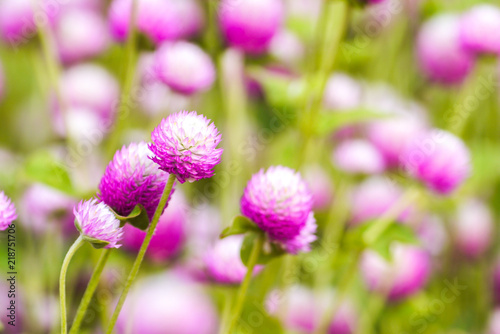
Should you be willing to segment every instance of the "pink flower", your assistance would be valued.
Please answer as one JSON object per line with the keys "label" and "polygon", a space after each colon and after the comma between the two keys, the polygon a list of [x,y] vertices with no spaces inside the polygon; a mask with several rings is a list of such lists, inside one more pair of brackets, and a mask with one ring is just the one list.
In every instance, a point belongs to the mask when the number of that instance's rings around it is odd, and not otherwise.
{"label": "pink flower", "polygon": [[439,194],[446,195],[451,193],[467,179],[471,172],[470,152],[462,140],[454,135],[443,130],[435,129],[418,137],[406,148],[401,161],[403,166],[411,175],[425,183],[427,187]]}
{"label": "pink flower", "polygon": [[417,45],[417,54],[420,66],[426,76],[433,80],[447,84],[461,83],[470,72],[474,64],[474,59],[471,54],[464,50],[460,42],[460,18],[452,14],[444,14],[432,18],[422,26],[418,36]]}
{"label": "pink flower", "polygon": [[213,123],[203,115],[199,115],[194,111],[190,112],[182,111],[171,115],[161,121],[160,125],[155,128],[152,133],[152,143],[149,147],[153,154],[152,160],[159,165],[160,169],[176,176],[180,183],[184,183],[186,181],[193,182],[200,179],[212,177],[214,173],[213,169],[220,161],[223,149],[218,149],[217,146],[221,140],[221,136]]}
{"label": "pink flower", "polygon": [[13,221],[17,219],[17,215],[15,206],[14,205],[9,198],[5,195],[3,191],[1,191],[0,194],[0,231],[2,231],[6,230]]}
{"label": "pink flower", "polygon": [[326,172],[318,165],[305,167],[304,178],[311,192],[313,200],[313,209],[323,210],[327,208],[331,204],[333,197],[332,181]]}
{"label": "pink flower", "polygon": [[330,110],[343,111],[351,110],[357,108],[361,104],[362,94],[362,88],[360,83],[346,74],[338,72],[331,75],[328,80],[324,92],[323,103],[325,107]]}
{"label": "pink flower", "polygon": [[118,248],[121,246],[117,243],[122,239],[123,234],[123,230],[120,226],[120,222],[105,203],[98,203],[96,199],[92,199],[87,201],[81,201],[73,210],[75,217],[75,225],[83,237],[85,239],[91,243],[96,248]]}
{"label": "pink flower", "polygon": [[188,95],[207,90],[211,87],[215,79],[215,67],[210,57],[197,45],[181,41],[183,42],[165,43],[156,50],[154,67],[157,73],[157,77],[174,91]]}
{"label": "pink flower", "polygon": [[486,4],[478,4],[465,13],[463,15],[460,21],[460,38],[463,48],[473,53],[491,53],[500,54],[500,9],[494,5]]}
{"label": "pink flower", "polygon": [[333,153],[332,159],[337,168],[348,173],[375,174],[383,172],[385,169],[385,163],[383,158],[379,151],[371,144],[368,141],[357,139],[347,140],[343,142],[337,147]]}
{"label": "pink flower", "polygon": [[219,7],[219,21],[222,32],[227,41],[230,46],[238,48],[249,53],[256,54],[264,52],[269,46],[271,40],[281,27],[284,17],[284,7],[281,0],[221,0]]}
{"label": "pink flower", "polygon": [[429,278],[431,270],[431,263],[430,258],[427,252],[414,246],[399,244],[394,243],[391,248],[392,258],[391,263],[385,259],[379,254],[372,250],[368,250],[363,253],[360,265],[362,276],[368,289],[378,291],[382,293],[387,293],[390,300],[398,300],[410,296],[423,288]]}

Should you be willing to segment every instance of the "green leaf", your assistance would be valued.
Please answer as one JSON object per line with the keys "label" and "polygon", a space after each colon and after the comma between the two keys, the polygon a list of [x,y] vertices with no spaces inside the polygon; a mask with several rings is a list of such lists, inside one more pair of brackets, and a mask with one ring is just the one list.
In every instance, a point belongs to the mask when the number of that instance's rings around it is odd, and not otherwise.
{"label": "green leaf", "polygon": [[131,213],[127,216],[122,216],[118,214],[110,208],[115,215],[117,219],[121,221],[121,225],[122,227],[127,223],[137,228],[142,230],[146,230],[150,223],[149,218],[146,211],[142,205],[138,203],[134,208]]}
{"label": "green leaf", "polygon": [[68,170],[68,166],[59,161],[48,151],[38,151],[27,158],[24,169],[25,174],[29,180],[45,184],[49,186],[71,195],[75,195],[75,193]]}
{"label": "green leaf", "polygon": [[339,112],[337,111],[327,111],[323,112],[319,115],[319,119],[316,125],[315,132],[319,135],[326,135],[335,131],[345,126],[354,124],[362,122],[366,122],[371,121],[375,119],[380,119],[389,117],[389,115],[383,113],[367,110],[361,110],[352,110]]}
{"label": "green leaf", "polygon": [[221,239],[226,237],[232,235],[244,234],[250,231],[260,231],[260,230],[256,224],[248,218],[244,216],[236,216],[233,220],[231,226],[228,227],[224,229],[220,235]]}
{"label": "green leaf", "polygon": [[99,249],[103,248],[108,245],[109,245],[109,242],[101,240],[84,235],[83,234],[83,239],[91,244],[94,248]]}
{"label": "green leaf", "polygon": [[419,240],[412,229],[404,224],[394,223],[389,226],[379,238],[372,244],[367,246],[374,250],[387,260],[391,260],[392,256],[391,249],[391,245],[395,242],[406,244],[418,244]]}
{"label": "green leaf", "polygon": [[[273,259],[278,257],[286,253],[283,249],[276,244],[268,242],[264,242],[262,247],[259,253],[257,264],[265,264]],[[263,237],[261,232],[251,232],[246,235],[244,239],[240,253],[241,260],[246,266],[249,260],[252,249],[255,242],[258,237]]]}

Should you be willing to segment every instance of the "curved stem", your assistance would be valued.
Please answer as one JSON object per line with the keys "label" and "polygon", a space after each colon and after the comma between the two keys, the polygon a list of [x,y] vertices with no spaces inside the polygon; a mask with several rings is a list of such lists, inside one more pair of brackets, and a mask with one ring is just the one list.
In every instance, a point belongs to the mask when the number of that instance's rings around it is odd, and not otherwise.
{"label": "curved stem", "polygon": [[69,334],[75,334],[79,333],[79,329],[83,319],[86,313],[88,306],[97,287],[103,270],[111,252],[111,249],[104,249],[101,253],[101,255],[97,263],[93,273],[88,284],[79,306],[71,328]]}
{"label": "curved stem", "polygon": [[257,263],[258,258],[264,241],[263,235],[259,235],[255,241],[253,246],[247,266],[247,272],[242,283],[238,292],[237,298],[233,310],[231,320],[227,333],[233,333],[235,326],[240,315],[242,310],[246,295],[252,276],[254,267]]}
{"label": "curved stem", "polygon": [[67,322],[66,299],[66,293],[65,289],[66,281],[66,275],[69,264],[73,256],[83,243],[84,241],[82,236],[80,235],[73,244],[68,251],[64,259],[61,270],[60,275],[59,284],[60,300],[61,322],[61,334],[67,334]]}
{"label": "curved stem", "polygon": [[115,309],[113,313],[109,324],[106,333],[111,334],[118,318],[120,312],[126,299],[131,286],[137,275],[150,242],[164,208],[167,203],[169,197],[172,190],[175,179],[175,174],[170,174],[159,203],[152,220],[147,231],[147,233],[134,263],[128,277]]}

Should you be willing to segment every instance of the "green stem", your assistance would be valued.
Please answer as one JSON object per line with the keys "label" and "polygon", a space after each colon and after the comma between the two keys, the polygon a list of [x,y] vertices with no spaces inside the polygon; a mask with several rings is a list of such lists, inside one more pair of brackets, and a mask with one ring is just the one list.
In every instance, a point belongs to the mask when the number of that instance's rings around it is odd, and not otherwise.
{"label": "green stem", "polygon": [[80,248],[84,241],[83,237],[80,235],[73,244],[68,251],[63,261],[63,262],[60,274],[59,284],[60,300],[61,322],[61,334],[67,334],[67,321],[66,298],[66,288],[65,290],[66,282],[66,275],[69,264],[73,256],[79,248]]}
{"label": "green stem", "polygon": [[127,297],[129,291],[138,273],[144,257],[159,220],[165,206],[172,190],[175,179],[175,174],[170,174],[159,203],[152,220],[147,231],[147,233],[136,258],[128,277],[124,288],[113,313],[106,332],[108,334],[112,333],[120,312]]}
{"label": "green stem", "polygon": [[232,299],[233,293],[230,287],[225,293],[224,299],[224,303],[221,321],[221,325],[219,330],[219,334],[224,334],[226,333],[225,326],[229,320],[230,319],[232,302]]}
{"label": "green stem", "polygon": [[373,333],[375,321],[383,310],[386,303],[387,298],[385,294],[373,293],[370,298],[367,306],[363,316],[359,323],[359,326],[356,332],[358,334],[369,334]]}
{"label": "green stem", "polygon": [[391,207],[388,211],[373,223],[371,227],[367,229],[363,238],[366,244],[369,245],[375,242],[383,233],[393,222],[396,217],[408,207],[408,205],[415,201],[419,194],[418,189],[414,188],[410,188],[400,199],[396,204]]}
{"label": "green stem", "polygon": [[259,235],[255,241],[253,246],[247,266],[247,272],[242,283],[238,292],[237,298],[233,310],[231,320],[227,333],[233,333],[237,322],[240,316],[244,303],[248,288],[253,274],[253,270],[257,262],[261,249],[263,245],[264,239],[263,235]]}
{"label": "green stem", "polygon": [[79,333],[79,329],[86,312],[91,300],[100,280],[101,274],[107,262],[112,249],[104,249],[101,253],[101,255],[97,263],[93,273],[88,284],[85,292],[82,298],[79,306],[72,326],[69,333],[71,334],[75,334]]}

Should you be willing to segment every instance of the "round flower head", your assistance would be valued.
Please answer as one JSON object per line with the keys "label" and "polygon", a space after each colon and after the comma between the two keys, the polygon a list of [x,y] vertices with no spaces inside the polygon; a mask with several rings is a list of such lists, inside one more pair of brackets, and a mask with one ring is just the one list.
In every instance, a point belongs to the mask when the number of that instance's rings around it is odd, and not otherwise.
{"label": "round flower head", "polygon": [[417,41],[417,54],[420,65],[423,71],[430,79],[447,84],[461,83],[472,69],[474,62],[474,57],[463,48],[460,42],[459,31],[460,18],[452,14],[444,14],[435,17],[424,23],[419,33]]}
{"label": "round flower head", "polygon": [[471,258],[476,258],[485,252],[489,247],[492,241],[492,237],[494,236],[494,220],[491,212],[485,204],[478,200],[468,200],[460,205],[454,221],[451,227],[454,237],[456,245],[460,252]]}
{"label": "round flower head", "polygon": [[323,103],[326,109],[340,111],[353,109],[359,106],[361,102],[362,92],[362,88],[359,82],[344,73],[334,73],[329,78],[326,85],[323,99]]}
{"label": "round flower head", "polygon": [[160,200],[164,188],[168,178],[168,174],[158,169],[158,165],[149,159],[151,152],[145,142],[139,143],[132,143],[128,146],[124,146],[121,150],[117,151],[112,161],[108,165],[99,185],[100,194],[99,198],[119,214],[123,216],[129,215],[137,204],[142,204],[151,220]]}
{"label": "round flower head", "polygon": [[460,22],[460,39],[463,47],[470,52],[479,53],[491,53],[500,54],[500,9],[496,6],[488,4],[479,4],[471,9],[462,16]]}
{"label": "round flower head", "polygon": [[[150,242],[146,256],[155,262],[162,262],[167,261],[177,255],[184,244],[186,231],[186,205],[184,197],[181,192],[177,192],[160,218],[159,222]],[[125,249],[131,250],[135,255],[139,250],[147,233],[126,223],[124,230],[124,237],[122,243]],[[161,189],[159,195],[161,195]]]}
{"label": "round flower head", "polygon": [[187,181],[192,182],[200,179],[213,177],[213,169],[220,161],[223,149],[216,149],[222,137],[213,123],[203,115],[199,115],[194,111],[190,112],[182,111],[171,115],[161,121],[160,125],[155,128],[152,133],[152,144],[150,144],[150,148],[154,155],[151,159],[158,164],[162,170],[175,175],[181,184]]}
{"label": "round flower head", "polygon": [[239,48],[247,52],[256,54],[261,53],[267,49],[273,37],[281,27],[284,17],[284,8],[282,0],[221,0],[219,7],[219,19],[221,30],[227,41],[231,46]]}
{"label": "round flower head", "polygon": [[156,52],[154,65],[158,78],[173,90],[183,94],[191,94],[209,89],[215,80],[215,67],[210,57],[201,48],[194,44],[186,42],[177,42],[173,43],[166,43],[159,48]]}
{"label": "round flower head", "polygon": [[[391,181],[380,176],[376,176],[365,180],[354,189],[351,198],[351,224],[359,224],[377,218],[386,212],[399,200],[402,195],[402,191],[397,185],[390,182]],[[403,222],[407,220],[411,212],[411,208],[409,207],[398,216],[397,220]]]}
{"label": "round flower head", "polygon": [[281,62],[291,65],[297,64],[304,59],[305,53],[305,48],[304,44],[297,35],[292,32],[288,30],[282,29],[273,37],[270,43],[269,48],[269,53],[275,58]]}
{"label": "round flower head", "polygon": [[306,184],[302,179],[300,174],[289,168],[280,166],[272,166],[267,171],[261,170],[252,176],[245,189],[241,202],[241,209],[242,213],[254,222],[273,239],[280,241],[288,241],[293,239],[300,234],[310,215],[312,207],[312,196]]}
{"label": "round flower head", "polygon": [[175,275],[162,273],[138,283],[127,299],[119,316],[117,324],[117,334],[123,334],[127,333],[162,334],[213,334],[217,332],[217,315],[216,310],[211,300],[201,287],[196,284]]}
{"label": "round flower head", "polygon": [[120,226],[120,222],[105,203],[99,203],[95,198],[87,201],[81,201],[73,210],[75,217],[75,225],[84,239],[90,242],[95,248],[119,248],[118,242],[122,239],[123,234],[123,230]]}
{"label": "round flower head", "polygon": [[313,200],[313,209],[323,210],[327,208],[331,203],[333,198],[333,194],[332,183],[327,173],[318,165],[309,166],[305,169],[304,178],[311,192]]}
{"label": "round flower head", "polygon": [[[137,0],[137,29],[142,32],[157,44],[162,42],[182,39],[190,37],[198,33],[201,29],[203,25],[203,12],[197,1],[191,0]],[[110,7],[109,16],[109,22],[112,34],[115,39],[119,41],[125,41],[128,35],[133,0],[113,0]]]}
{"label": "round flower head", "polygon": [[108,31],[104,20],[97,12],[77,8],[64,11],[56,23],[54,30],[56,43],[61,61],[66,64],[71,63],[100,54],[108,47],[110,41]]}
{"label": "round flower head", "polygon": [[5,195],[3,191],[1,191],[0,194],[0,231],[6,230],[8,227],[17,217],[16,209],[14,205],[9,198]]}
{"label": "round flower head", "polygon": [[297,254],[300,252],[309,252],[311,249],[311,243],[317,239],[317,236],[315,235],[317,228],[316,220],[315,220],[313,212],[310,212],[307,220],[305,225],[300,230],[299,234],[293,238],[289,240],[279,242],[282,246],[285,251],[291,254]]}
{"label": "round flower head", "polygon": [[[207,252],[203,258],[208,276],[218,283],[233,284],[238,284],[242,282],[247,270],[240,257],[240,252],[244,237],[241,235],[233,235],[217,241],[213,247]],[[256,266],[253,271],[253,275],[255,275],[262,270],[262,266]]]}
{"label": "round flower head", "polygon": [[382,156],[376,148],[366,140],[354,139],[352,140],[346,140],[339,145],[333,153],[332,159],[334,163],[339,169],[349,173],[376,174],[384,171],[385,167],[385,163]]}
{"label": "round flower head", "polygon": [[453,191],[464,182],[469,175],[471,171],[470,153],[461,139],[450,133],[445,131],[436,129],[428,132],[416,138],[406,149],[402,157],[402,166],[412,175],[425,183],[427,187],[439,194],[446,195]]}
{"label": "round flower head", "polygon": [[399,244],[393,244],[391,250],[393,258],[391,262],[388,261],[375,251],[369,250],[364,252],[360,263],[362,276],[368,289],[378,291],[384,293],[388,292],[388,299],[395,300],[401,299],[413,294],[422,288],[426,283],[431,271],[431,262],[428,253],[422,249],[414,246]]}
{"label": "round flower head", "polygon": [[437,256],[440,255],[447,245],[449,240],[447,231],[442,220],[438,216],[426,214],[416,227],[417,236],[422,244],[422,246],[427,252],[433,256]]}

